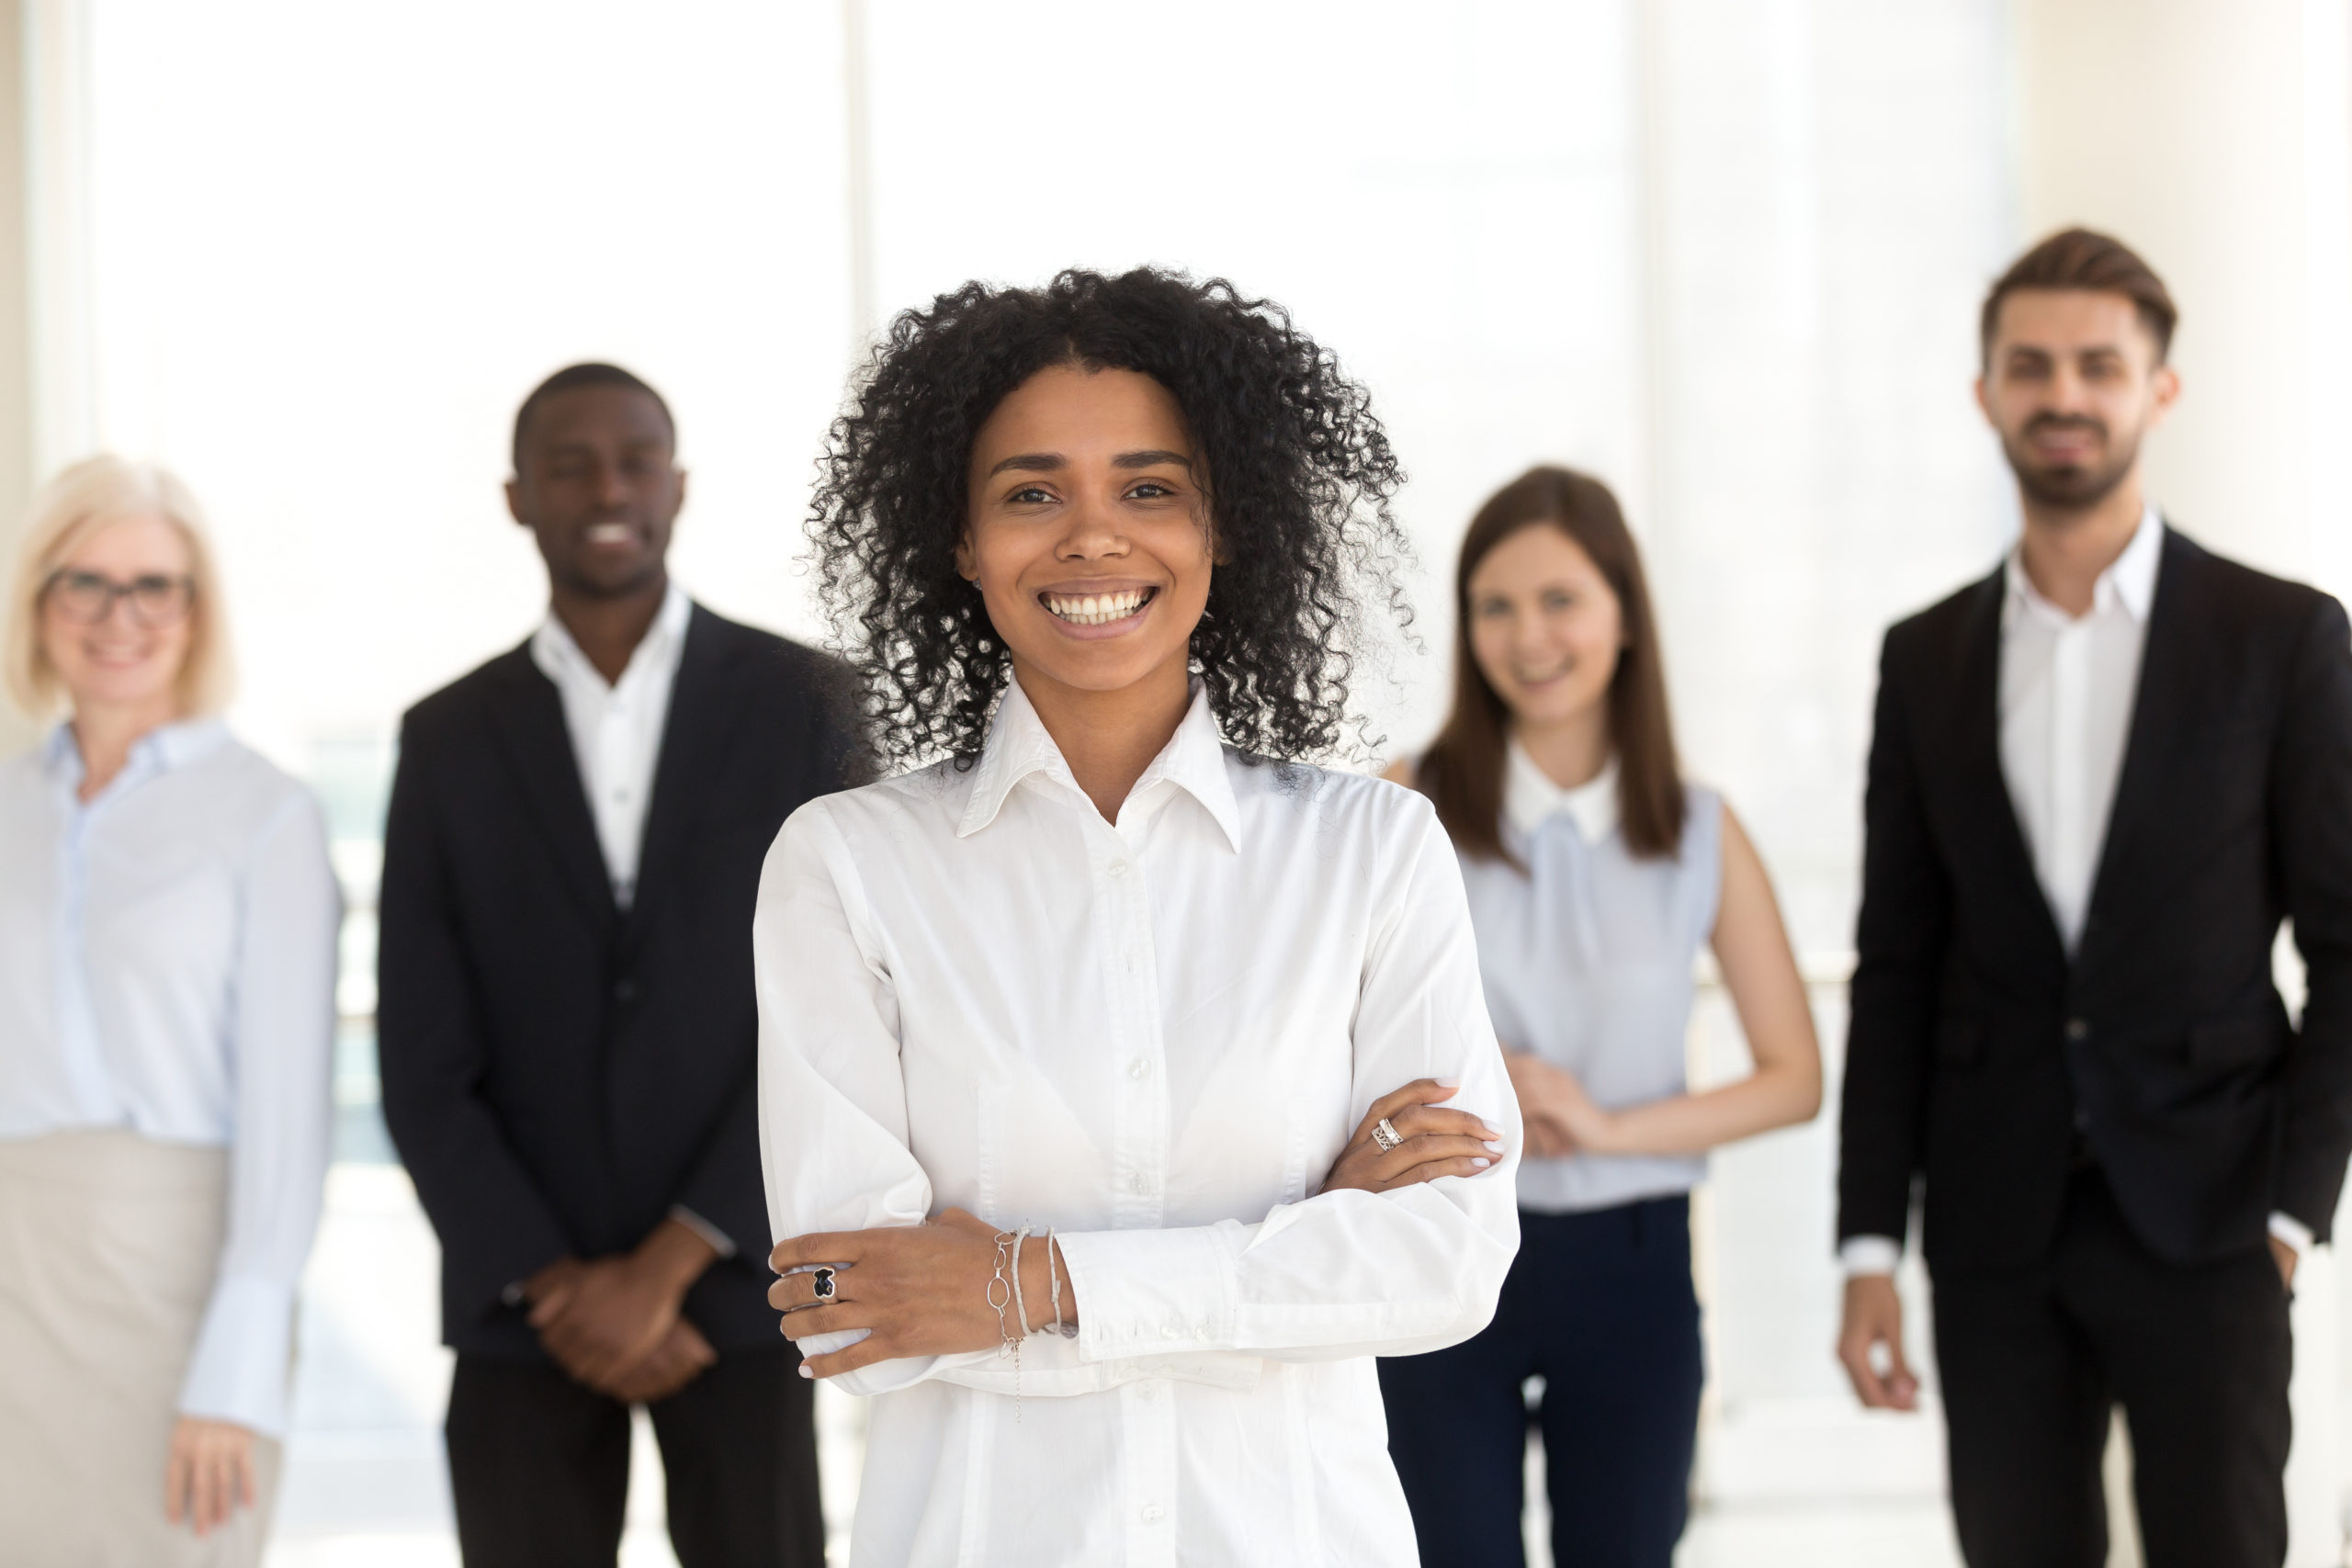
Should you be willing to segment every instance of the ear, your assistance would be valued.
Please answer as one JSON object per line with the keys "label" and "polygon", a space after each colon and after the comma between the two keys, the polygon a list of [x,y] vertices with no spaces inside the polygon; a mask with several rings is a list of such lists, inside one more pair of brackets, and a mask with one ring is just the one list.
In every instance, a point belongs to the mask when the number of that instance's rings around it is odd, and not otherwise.
{"label": "ear", "polygon": [[524,513],[521,499],[522,483],[518,477],[510,479],[504,483],[503,490],[510,516],[519,525],[528,528],[532,526]]}
{"label": "ear", "polygon": [[2150,423],[2152,427],[2165,417],[2180,395],[2181,382],[2177,371],[2168,363],[2156,367],[2151,377],[2152,410]]}
{"label": "ear", "polygon": [[1987,399],[1986,379],[1981,372],[1972,382],[1973,396],[1981,414],[1990,423],[1995,423]]}
{"label": "ear", "polygon": [[956,565],[958,575],[977,585],[978,577],[976,558],[972,549],[968,529],[958,537],[955,554]]}

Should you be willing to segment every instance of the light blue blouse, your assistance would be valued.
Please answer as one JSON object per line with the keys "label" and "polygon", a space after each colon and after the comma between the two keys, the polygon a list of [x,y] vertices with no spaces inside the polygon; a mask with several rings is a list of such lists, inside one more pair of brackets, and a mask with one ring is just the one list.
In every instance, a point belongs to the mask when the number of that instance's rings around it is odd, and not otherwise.
{"label": "light blue blouse", "polygon": [[[1505,1050],[1531,1052],[1574,1074],[1598,1105],[1618,1110],[1686,1090],[1686,1032],[1695,988],[1694,960],[1714,927],[1721,884],[1721,800],[1712,790],[1691,785],[1679,856],[1641,860],[1629,853],[1617,824],[1617,766],[1576,790],[1561,790],[1514,741],[1510,751],[1502,837],[1526,866],[1462,856],[1487,1007]],[[1517,1183],[1521,1207],[1545,1213],[1581,1212],[1686,1191],[1706,1175],[1705,1156],[1576,1156],[1522,1161]]]}
{"label": "light blue blouse", "polygon": [[329,863],[323,819],[311,795],[209,718],[161,727],[136,743],[123,770],[92,802],[79,800],[83,761],[64,726],[42,748],[0,764],[0,1138],[25,1138],[73,1128],[122,1128],[158,1141],[230,1149],[227,1229],[220,1268],[177,1405],[184,1414],[237,1422],[270,1436],[284,1430],[296,1285],[320,1213],[328,1143],[339,895]]}

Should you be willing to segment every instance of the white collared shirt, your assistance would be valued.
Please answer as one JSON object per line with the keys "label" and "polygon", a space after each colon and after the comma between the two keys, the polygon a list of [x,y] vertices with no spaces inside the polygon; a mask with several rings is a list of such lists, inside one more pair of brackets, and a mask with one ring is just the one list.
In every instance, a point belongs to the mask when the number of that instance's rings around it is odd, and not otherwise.
{"label": "white collared shirt", "polygon": [[2070,955],[2079,943],[2128,738],[2162,550],[2163,525],[2151,506],[2120,555],[2096,581],[2091,609],[2077,618],[2050,602],[2030,583],[2019,547],[2007,561],[1999,667],[1999,750],[2004,779],[2051,910]]}
{"label": "white collared shirt", "polygon": [[26,1138],[71,1128],[124,1128],[153,1140],[231,1148],[227,1225],[218,1274],[177,1404],[181,1411],[277,1435],[285,1427],[295,1286],[319,1218],[328,1147],[339,893],[329,863],[322,818],[311,795],[209,718],[159,728],[136,743],[123,770],[89,803],[78,799],[85,769],[69,727],[60,726],[45,745],[0,767],[0,1138]]}
{"label": "white collared shirt", "polygon": [[[2075,617],[2045,598],[2029,579],[2020,544],[2006,561],[1998,687],[1998,747],[2004,782],[2048,905],[2070,957],[2079,946],[2129,739],[2150,615],[2161,565],[2164,525],[2150,504],[2122,551],[2095,582],[2091,609]],[[1849,1274],[1891,1273],[1900,1250],[1894,1237],[1854,1236],[1842,1245],[1839,1255]],[[2268,1231],[2302,1252],[2312,1243],[2310,1228],[2285,1213],[2272,1213]]]}
{"label": "white collared shirt", "polygon": [[1550,816],[1565,812],[1573,819],[1584,842],[1597,845],[1613,832],[1618,825],[1619,800],[1618,795],[1619,762],[1613,751],[1595,778],[1575,787],[1564,787],[1552,781],[1515,736],[1508,742],[1504,801],[1504,817],[1522,836],[1532,837]]}
{"label": "white collared shirt", "polygon": [[[1030,1338],[1016,1365],[990,1351],[888,1360],[838,1378],[838,1387],[872,1397],[854,1563],[1415,1562],[1413,1529],[1387,1451],[1373,1356],[1431,1350],[1464,1339],[1487,1323],[1518,1242],[1513,1188],[1520,1120],[1481,995],[1477,958],[1455,856],[1423,796],[1368,777],[1250,764],[1222,746],[1204,694],[1108,823],[1089,801],[1017,682],[1008,690],[977,766],[948,764],[809,803],[788,820],[765,864],[753,934],[761,1021],[761,1132],[770,1213],[776,1236],[914,1224],[954,1204],[1000,1226],[1057,1226],[1081,1318],[1078,1337]],[[1460,1081],[1458,1102],[1506,1134],[1492,1170],[1374,1194],[1317,1189],[1373,1099],[1425,1076]],[[854,1341],[842,1335],[811,1337],[812,1354]]]}
{"label": "white collared shirt", "polygon": [[532,660],[557,685],[578,766],[617,905],[626,910],[632,900],[639,872],[646,815],[657,771],[664,728],[692,609],[687,594],[672,581],[657,616],[637,646],[618,681],[608,684],[552,611],[530,641]]}

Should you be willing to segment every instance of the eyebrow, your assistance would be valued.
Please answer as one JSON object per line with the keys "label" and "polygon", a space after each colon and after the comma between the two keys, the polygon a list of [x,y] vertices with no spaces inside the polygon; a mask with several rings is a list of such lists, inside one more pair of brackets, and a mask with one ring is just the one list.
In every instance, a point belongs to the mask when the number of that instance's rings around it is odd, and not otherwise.
{"label": "eyebrow", "polygon": [[[987,478],[1009,471],[1034,472],[1051,472],[1068,466],[1069,459],[1059,453],[1026,453],[1008,457],[991,468]],[[1119,454],[1112,459],[1112,467],[1122,469],[1140,469],[1164,465],[1177,466],[1191,470],[1192,459],[1181,453],[1164,449],[1148,449]]]}

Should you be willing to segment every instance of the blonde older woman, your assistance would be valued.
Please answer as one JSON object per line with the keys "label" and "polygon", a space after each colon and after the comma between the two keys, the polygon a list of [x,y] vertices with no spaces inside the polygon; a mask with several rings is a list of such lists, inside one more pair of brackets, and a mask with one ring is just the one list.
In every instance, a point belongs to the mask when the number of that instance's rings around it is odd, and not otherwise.
{"label": "blonde older woman", "polygon": [[317,1222],[325,1161],[337,903],[319,810],[300,786],[232,737],[218,716],[231,674],[220,593],[196,504],[163,469],[101,456],[69,468],[37,497],[10,604],[5,672],[12,694],[33,714],[65,716],[41,746],[0,767],[0,1510],[11,1561],[64,1564],[249,1564],[258,1561],[287,1410],[296,1279]]}

